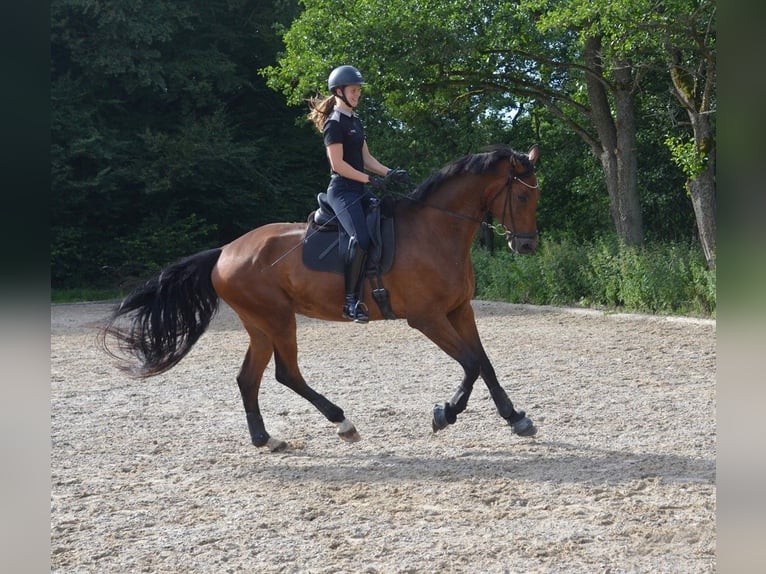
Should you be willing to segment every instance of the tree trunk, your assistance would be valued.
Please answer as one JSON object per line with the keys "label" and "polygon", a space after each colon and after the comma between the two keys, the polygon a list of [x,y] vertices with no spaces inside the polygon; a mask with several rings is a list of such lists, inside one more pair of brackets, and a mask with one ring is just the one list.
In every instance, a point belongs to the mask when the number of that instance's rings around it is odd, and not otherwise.
{"label": "tree trunk", "polygon": [[586,74],[586,82],[593,123],[598,135],[598,141],[592,145],[593,152],[600,159],[605,175],[606,185],[610,200],[611,213],[618,237],[628,245],[639,245],[643,243],[643,223],[637,187],[637,141],[631,66],[625,62],[615,62],[614,81],[610,87],[614,100],[615,113],[613,118],[607,92],[607,82],[603,79],[602,69],[601,38],[590,38],[585,41],[584,52],[586,65],[590,72]]}
{"label": "tree trunk", "polygon": [[689,115],[693,126],[695,143],[698,150],[704,150],[707,159],[704,169],[688,180],[687,185],[692,201],[700,240],[709,270],[715,269],[716,249],[716,190],[715,167],[715,149],[711,126],[707,114],[692,113],[690,110]]}
{"label": "tree trunk", "polygon": [[[712,52],[701,50],[703,56],[700,60],[700,72],[696,78],[683,71],[681,51],[670,49],[671,60],[670,73],[676,97],[688,114],[692,128],[695,147],[703,163],[687,181],[687,188],[690,194],[695,215],[699,237],[709,270],[715,269],[716,251],[716,160],[715,137],[709,118],[715,89],[715,60]],[[697,83],[702,86],[700,90]]]}

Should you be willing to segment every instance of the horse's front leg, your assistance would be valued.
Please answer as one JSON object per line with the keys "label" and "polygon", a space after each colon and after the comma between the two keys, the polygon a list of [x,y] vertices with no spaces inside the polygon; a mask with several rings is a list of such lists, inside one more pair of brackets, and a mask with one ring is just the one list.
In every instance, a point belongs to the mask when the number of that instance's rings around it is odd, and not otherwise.
{"label": "horse's front leg", "polygon": [[446,316],[421,318],[410,315],[407,320],[410,326],[420,331],[446,353],[460,364],[464,371],[464,378],[452,397],[447,403],[434,405],[433,412],[432,428],[435,433],[456,422],[457,416],[465,410],[475,382],[479,376],[481,367],[479,355],[465,342]]}
{"label": "horse's front leg", "polygon": [[531,419],[527,417],[525,412],[521,410],[516,410],[506,392],[500,385],[493,367],[482,345],[476,324],[472,306],[469,302],[451,313],[447,318],[461,337],[477,354],[479,358],[480,374],[486,385],[501,417],[505,419],[511,427],[513,432],[521,436],[534,436],[537,430]]}
{"label": "horse's front leg", "polygon": [[432,430],[436,432],[445,428],[450,424],[454,424],[458,415],[464,411],[473,388],[473,382],[467,374],[463,381],[450,400],[442,405],[434,405],[432,413],[433,417],[432,422]]}
{"label": "horse's front leg", "polygon": [[487,356],[483,352],[481,375],[487,386],[491,396],[501,417],[505,419],[511,427],[514,433],[523,436],[533,436],[537,433],[537,429],[532,421],[523,410],[515,410],[512,403],[505,390],[500,386],[493,368]]}

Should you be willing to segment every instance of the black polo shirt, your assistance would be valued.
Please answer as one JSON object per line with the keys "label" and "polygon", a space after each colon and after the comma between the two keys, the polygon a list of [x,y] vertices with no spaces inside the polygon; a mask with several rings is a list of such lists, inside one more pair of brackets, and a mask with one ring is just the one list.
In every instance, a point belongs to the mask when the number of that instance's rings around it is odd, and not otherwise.
{"label": "black polo shirt", "polygon": [[323,129],[324,146],[341,143],[343,147],[343,160],[359,171],[364,171],[364,164],[362,150],[365,139],[364,130],[360,120],[356,114],[350,114],[336,107],[327,120]]}

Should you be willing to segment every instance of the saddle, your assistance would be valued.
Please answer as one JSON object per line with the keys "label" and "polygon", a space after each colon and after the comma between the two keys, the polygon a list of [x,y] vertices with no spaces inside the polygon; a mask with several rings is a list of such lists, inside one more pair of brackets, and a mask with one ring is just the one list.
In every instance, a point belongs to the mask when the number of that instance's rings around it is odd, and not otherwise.
{"label": "saddle", "polygon": [[[318,208],[309,214],[303,241],[302,259],[305,266],[311,270],[343,274],[345,261],[349,243],[349,236],[339,223],[335,214],[327,200],[327,193],[318,193]],[[393,200],[390,196],[378,200],[370,201],[366,209],[367,224],[371,240],[365,267],[365,276],[371,283],[373,296],[386,319],[397,319],[391,309],[387,291],[382,283],[382,275],[390,270],[393,263],[395,247],[393,209]]]}

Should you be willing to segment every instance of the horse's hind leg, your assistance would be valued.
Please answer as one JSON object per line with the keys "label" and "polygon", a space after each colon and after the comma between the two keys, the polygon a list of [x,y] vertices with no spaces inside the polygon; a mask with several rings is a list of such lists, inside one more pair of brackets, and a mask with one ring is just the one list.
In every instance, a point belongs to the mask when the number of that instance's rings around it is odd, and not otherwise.
{"label": "horse's hind leg", "polygon": [[240,371],[237,380],[243,402],[252,443],[257,447],[266,446],[273,452],[283,450],[287,447],[287,443],[270,436],[265,427],[259,407],[258,395],[263,374],[273,354],[272,342],[265,333],[254,329],[248,329],[250,336],[250,344]]}
{"label": "horse's hind leg", "polygon": [[297,347],[295,319],[293,315],[290,320],[285,322],[279,338],[275,338],[275,376],[278,381],[307,400],[316,408],[331,422],[337,425],[337,433],[344,440],[348,442],[360,441],[360,437],[353,423],[345,417],[343,410],[308,385],[300,372],[297,361]]}

